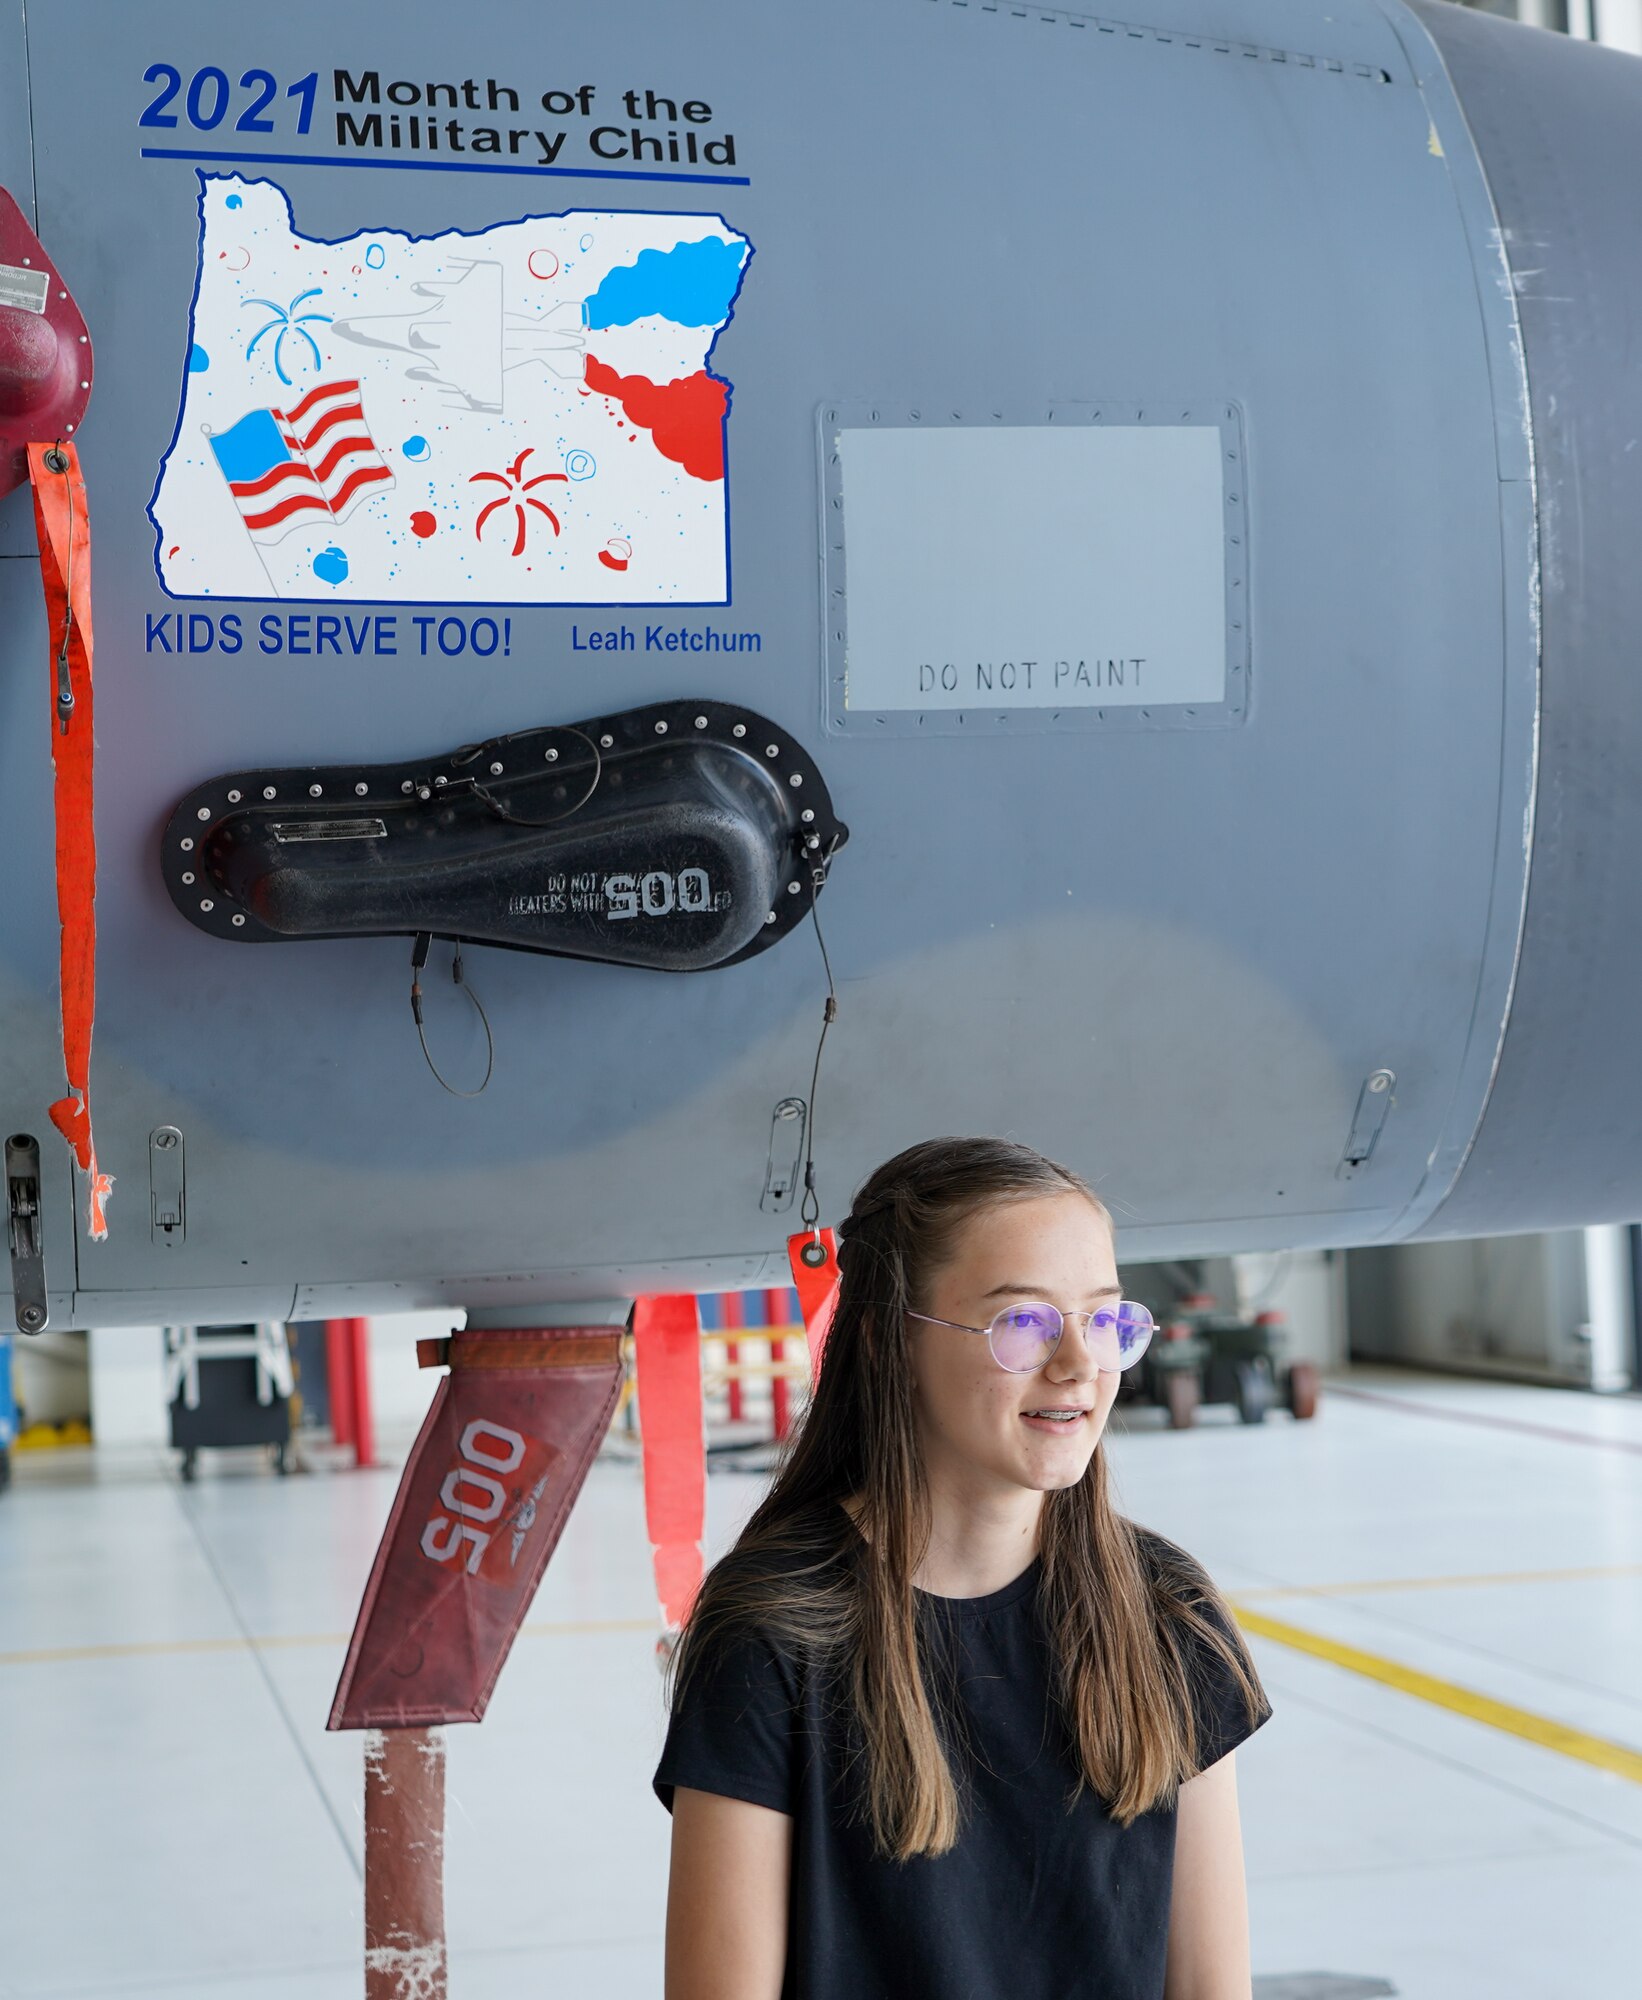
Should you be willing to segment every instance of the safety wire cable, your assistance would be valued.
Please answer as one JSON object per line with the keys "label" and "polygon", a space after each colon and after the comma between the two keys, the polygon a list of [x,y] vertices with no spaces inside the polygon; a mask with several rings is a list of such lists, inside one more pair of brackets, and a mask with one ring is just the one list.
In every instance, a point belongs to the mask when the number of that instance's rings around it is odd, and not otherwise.
{"label": "safety wire cable", "polygon": [[[573,816],[585,808],[597,790],[603,774],[604,759],[599,745],[583,731],[571,725],[558,725],[559,732],[577,737],[587,746],[594,760],[592,774],[582,795],[569,806],[545,819],[529,819],[517,813],[476,777],[466,780],[474,796],[507,824],[528,828],[549,828]],[[451,759],[453,765],[471,761],[487,749],[493,753],[506,747],[515,738],[503,738],[490,745],[482,745],[454,755]],[[531,782],[537,782],[542,774],[537,773]],[[557,751],[548,753],[557,758]]]}
{"label": "safety wire cable", "polygon": [[[818,911],[819,898],[840,838],[836,834],[824,852],[812,862],[810,913],[822,959],[827,985],[822,1024],[817,1042],[812,1072],[806,1128],[803,1195],[800,1212],[803,1225],[812,1232],[812,1244],[815,1250],[820,1251],[819,1215],[820,1207],[815,1182],[814,1152],[818,1082],[827,1033],[838,1014],[836,987]],[[810,1246],[805,1246],[806,1262],[810,1261]],[[823,1256],[816,1256],[815,1262],[823,1262]]]}
{"label": "safety wire cable", "polygon": [[[488,1087],[494,1068],[495,1044],[491,1026],[480,998],[465,978],[460,942],[453,941],[452,979],[466,994],[478,1014],[486,1036],[487,1062],[483,1080],[474,1090],[457,1090],[443,1075],[429,1050],[425,1029],[420,978],[431,944],[431,934],[418,934],[413,948],[412,963],[411,1006],[422,1052],[432,1075],[450,1095],[468,1099],[477,1097]],[[586,806],[598,788],[605,764],[599,745],[578,728],[562,724],[563,732],[579,738],[590,750],[593,760],[592,774],[581,796],[561,812],[543,820],[528,819],[516,813],[475,777],[464,780],[479,801],[505,823],[528,828],[547,828],[573,816]],[[504,738],[492,744],[472,746],[451,756],[454,767],[470,762],[487,750],[493,753],[516,739]]]}
{"label": "safety wire cable", "polygon": [[421,932],[415,939],[412,958],[411,1006],[422,1052],[432,1074],[448,1093],[458,1098],[473,1098],[483,1093],[491,1080],[495,1052],[494,1039],[485,1009],[477,994],[465,980],[460,942],[453,940],[452,981],[465,993],[477,1012],[485,1034],[487,1046],[487,1066],[481,1083],[472,1090],[461,1090],[450,1084],[435,1062],[427,1043],[422,1006],[421,971],[426,963],[431,943],[431,934]]}

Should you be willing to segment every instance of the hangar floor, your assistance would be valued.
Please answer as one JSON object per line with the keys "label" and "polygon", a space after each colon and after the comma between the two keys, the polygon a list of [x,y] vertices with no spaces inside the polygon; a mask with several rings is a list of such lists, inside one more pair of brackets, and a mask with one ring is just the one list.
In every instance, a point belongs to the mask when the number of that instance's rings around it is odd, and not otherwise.
{"label": "hangar floor", "polygon": [[[1410,2000],[1555,2000],[1632,1990],[1642,1845],[1642,1402],[1359,1368],[1332,1378],[1318,1422],[1244,1428],[1224,1409],[1177,1435],[1140,1409],[1111,1438],[1122,1507],[1194,1551],[1245,1613],[1276,1715],[1239,1759],[1258,1996],[1410,1995]],[[162,1993],[177,2000],[350,2000],[360,1990],[360,1743],[322,1729],[348,1627],[391,1498],[396,1471],[274,1478],[249,1457],[203,1455],[198,1485],[179,1484],[169,1454],[52,1453],[24,1459],[0,1510],[0,1695],[6,1717],[0,1847],[0,1996],[88,2000]],[[483,1728],[451,1731],[448,1902],[456,1999],[659,2000],[669,1820],[649,1788],[663,1727],[639,1473],[613,1446],[595,1465]],[[708,1557],[718,1554],[756,1500],[762,1479],[728,1473],[709,1480]],[[1278,1978],[1327,1971],[1341,1983]]]}

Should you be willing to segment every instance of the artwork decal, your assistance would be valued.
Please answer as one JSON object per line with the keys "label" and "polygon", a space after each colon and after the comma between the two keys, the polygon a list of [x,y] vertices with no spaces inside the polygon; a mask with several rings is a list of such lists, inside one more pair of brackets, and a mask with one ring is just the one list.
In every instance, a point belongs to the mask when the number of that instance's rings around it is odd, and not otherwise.
{"label": "artwork decal", "polygon": [[301,234],[286,192],[272,181],[201,172],[199,272],[184,352],[180,414],[151,505],[160,581],[176,597],[593,605],[716,604],[729,601],[725,436],[732,386],[709,367],[715,341],[731,317],[753,246],[717,215],[595,210],[519,218],[476,232],[420,236],[372,228],[333,242]]}

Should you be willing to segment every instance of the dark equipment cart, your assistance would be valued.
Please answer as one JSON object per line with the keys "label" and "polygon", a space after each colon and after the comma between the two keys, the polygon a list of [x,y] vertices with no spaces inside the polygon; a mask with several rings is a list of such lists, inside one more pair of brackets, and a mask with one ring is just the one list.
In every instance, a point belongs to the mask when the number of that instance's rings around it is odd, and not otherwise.
{"label": "dark equipment cart", "polygon": [[1281,1312],[1263,1311],[1248,1319],[1220,1310],[1210,1293],[1191,1293],[1160,1318],[1159,1336],[1139,1361],[1131,1394],[1167,1408],[1171,1428],[1191,1427],[1200,1404],[1234,1404],[1243,1424],[1261,1423],[1272,1406],[1286,1406],[1295,1418],[1306,1421],[1316,1414],[1320,1393],[1320,1371],[1312,1361],[1283,1359],[1288,1339]]}
{"label": "dark equipment cart", "polygon": [[284,1325],[270,1322],[214,1326],[169,1326],[165,1328],[167,1387],[170,1394],[171,1444],[182,1452],[181,1477],[189,1483],[196,1477],[198,1449],[259,1445],[268,1447],[277,1472],[288,1472],[293,1384],[290,1354]]}
{"label": "dark equipment cart", "polygon": [[1205,1404],[1234,1404],[1243,1424],[1261,1423],[1271,1407],[1286,1406],[1295,1418],[1306,1421],[1315,1415],[1321,1389],[1317,1365],[1303,1360],[1284,1363],[1288,1337],[1281,1312],[1262,1310],[1249,1319],[1219,1309],[1210,1294],[1195,1294],[1184,1302],[1179,1316],[1208,1349],[1202,1373],[1201,1399]]}

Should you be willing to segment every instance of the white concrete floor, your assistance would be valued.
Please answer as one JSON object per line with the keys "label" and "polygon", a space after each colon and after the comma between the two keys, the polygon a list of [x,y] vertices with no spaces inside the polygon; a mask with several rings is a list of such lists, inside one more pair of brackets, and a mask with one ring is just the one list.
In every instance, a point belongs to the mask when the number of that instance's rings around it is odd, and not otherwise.
{"label": "white concrete floor", "polygon": [[[276,1479],[252,1456],[204,1454],[196,1487],[177,1484],[168,1453],[23,1457],[0,1522],[0,1996],[84,2000],[162,1993],[183,2000],[350,2000],[361,1990],[360,1741],[323,1729],[348,1630],[395,1484],[395,1470]],[[1620,1746],[1642,1746],[1642,1402],[1362,1369],[1337,1377],[1314,1424],[1275,1415],[1259,1431],[1209,1410],[1194,1433],[1172,1435],[1140,1411],[1110,1439],[1123,1510],[1185,1544],[1250,1611]],[[1635,1913],[1642,1904],[1642,1784],[1272,1639],[1252,1640],[1276,1713],[1239,1759],[1256,1973],[1375,1976],[1411,2000],[1570,2000],[1635,1991]],[[664,1728],[638,1468],[611,1455],[596,1462],[483,1727],[451,1730],[448,1901],[455,2000],[659,2000],[669,1824],[649,1785]],[[763,1488],[760,1477],[723,1473],[708,1481],[708,1559],[723,1549]]]}

